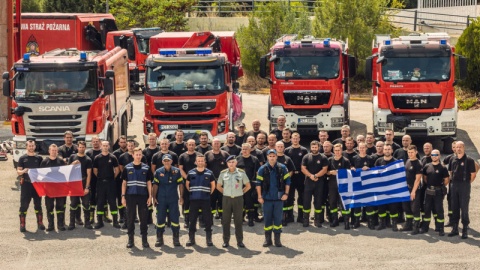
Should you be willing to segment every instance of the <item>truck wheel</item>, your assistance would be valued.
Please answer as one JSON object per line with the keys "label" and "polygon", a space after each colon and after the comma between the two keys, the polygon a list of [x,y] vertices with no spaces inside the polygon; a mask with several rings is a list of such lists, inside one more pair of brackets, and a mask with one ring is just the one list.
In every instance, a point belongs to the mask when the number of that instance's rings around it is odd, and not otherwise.
{"label": "truck wheel", "polygon": [[380,137],[378,131],[379,130],[374,127],[373,129],[374,137],[375,139],[379,137]]}
{"label": "truck wheel", "polygon": [[123,135],[127,137],[128,125],[127,116],[125,115],[122,116],[121,127],[121,135]]}
{"label": "truck wheel", "polygon": [[453,152],[451,146],[454,140],[452,137],[449,137],[443,140],[443,153],[446,154],[452,154]]}

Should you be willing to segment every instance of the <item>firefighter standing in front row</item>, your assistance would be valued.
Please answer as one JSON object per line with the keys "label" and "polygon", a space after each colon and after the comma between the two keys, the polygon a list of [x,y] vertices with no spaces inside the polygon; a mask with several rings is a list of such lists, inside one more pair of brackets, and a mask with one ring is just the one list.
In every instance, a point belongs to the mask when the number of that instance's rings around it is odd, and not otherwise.
{"label": "firefighter standing in front row", "polygon": [[[165,230],[167,213],[168,214],[171,222],[171,227],[173,235],[173,242],[174,246],[180,246],[179,237],[179,204],[183,206],[183,194],[184,190],[183,185],[183,180],[180,171],[177,167],[172,166],[173,157],[169,154],[164,154],[162,160],[163,166],[155,171],[153,186],[153,192],[154,203],[157,207],[157,240],[155,244],[156,247],[160,247],[164,244],[163,235]],[[178,187],[179,192],[176,191]]]}
{"label": "firefighter standing in front row", "polygon": [[274,238],[275,246],[280,247],[282,246],[280,238],[282,230],[283,202],[287,200],[291,181],[286,166],[277,162],[277,154],[275,150],[271,149],[266,152],[267,156],[268,162],[260,167],[257,174],[257,181],[256,186],[259,203],[263,204],[265,239],[263,246],[267,247],[272,245],[272,230],[274,233]]}

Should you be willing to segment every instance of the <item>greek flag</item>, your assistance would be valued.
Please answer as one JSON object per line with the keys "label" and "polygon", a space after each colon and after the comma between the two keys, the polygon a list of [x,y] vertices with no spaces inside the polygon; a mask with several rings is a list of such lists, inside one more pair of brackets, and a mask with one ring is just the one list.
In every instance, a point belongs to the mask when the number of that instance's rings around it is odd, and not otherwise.
{"label": "greek flag", "polygon": [[398,160],[385,166],[375,167],[365,171],[359,169],[355,170],[339,169],[337,175],[338,190],[345,208],[348,209],[367,206],[375,206],[398,202],[410,201],[410,194],[407,186],[405,170],[404,164],[402,160]]}

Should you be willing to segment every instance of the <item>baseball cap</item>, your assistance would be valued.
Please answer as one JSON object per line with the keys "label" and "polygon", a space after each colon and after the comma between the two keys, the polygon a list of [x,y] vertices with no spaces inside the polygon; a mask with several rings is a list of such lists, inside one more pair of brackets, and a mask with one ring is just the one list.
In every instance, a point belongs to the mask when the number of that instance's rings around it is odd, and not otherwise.
{"label": "baseball cap", "polygon": [[226,158],[226,162],[228,162],[237,158],[236,157],[235,155],[231,155]]}
{"label": "baseball cap", "polygon": [[164,156],[163,154],[162,161],[165,160],[172,160],[172,156],[169,154],[165,154]]}
{"label": "baseball cap", "polygon": [[246,127],[245,123],[241,122],[243,123],[240,123],[236,126],[241,127]]}
{"label": "baseball cap", "polygon": [[276,150],[272,149],[271,149],[267,151],[267,155],[272,154],[272,153],[276,155],[277,155],[277,154]]}

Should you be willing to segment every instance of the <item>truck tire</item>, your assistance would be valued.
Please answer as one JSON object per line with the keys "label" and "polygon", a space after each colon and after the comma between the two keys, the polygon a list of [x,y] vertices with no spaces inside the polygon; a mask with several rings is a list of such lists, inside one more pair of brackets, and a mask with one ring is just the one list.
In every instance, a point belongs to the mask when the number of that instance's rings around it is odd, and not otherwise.
{"label": "truck tire", "polygon": [[271,101],[270,96],[268,100],[267,115],[267,119],[270,120],[271,103]]}
{"label": "truck tire", "polygon": [[453,152],[451,146],[454,140],[452,137],[449,137],[443,140],[443,149],[442,153],[445,154],[452,154]]}
{"label": "truck tire", "polygon": [[121,135],[125,135],[123,136],[127,137],[128,129],[128,123],[126,114],[125,113],[122,117],[121,126]]}

